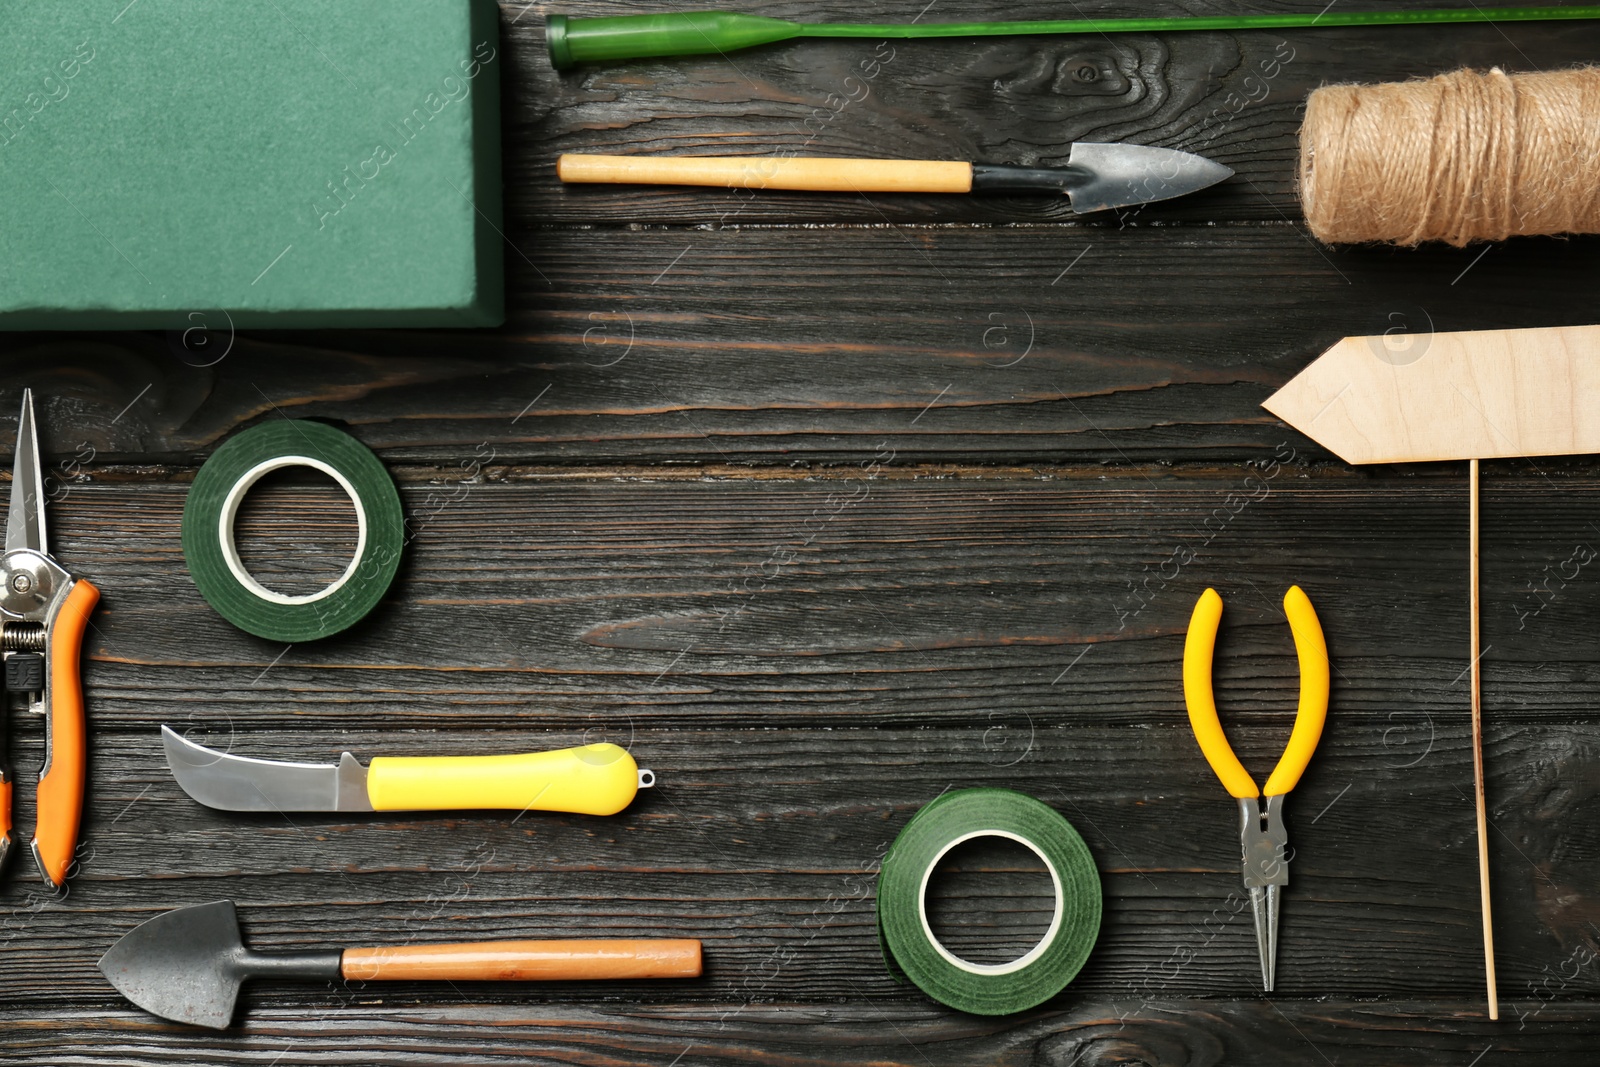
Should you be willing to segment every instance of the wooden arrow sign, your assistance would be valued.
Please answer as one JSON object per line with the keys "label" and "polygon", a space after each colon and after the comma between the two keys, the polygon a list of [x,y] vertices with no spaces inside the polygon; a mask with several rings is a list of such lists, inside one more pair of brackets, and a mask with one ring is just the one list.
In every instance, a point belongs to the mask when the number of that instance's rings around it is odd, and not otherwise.
{"label": "wooden arrow sign", "polygon": [[1401,333],[1342,339],[1262,405],[1351,464],[1475,459],[1600,453],[1600,326],[1426,334]]}
{"label": "wooden arrow sign", "polygon": [[1479,459],[1600,452],[1600,326],[1427,334],[1396,333],[1342,339],[1264,403],[1265,408],[1351,463],[1469,460],[1469,571],[1471,704],[1481,902],[1489,1015],[1498,1018],[1489,885],[1482,741],[1479,569]]}

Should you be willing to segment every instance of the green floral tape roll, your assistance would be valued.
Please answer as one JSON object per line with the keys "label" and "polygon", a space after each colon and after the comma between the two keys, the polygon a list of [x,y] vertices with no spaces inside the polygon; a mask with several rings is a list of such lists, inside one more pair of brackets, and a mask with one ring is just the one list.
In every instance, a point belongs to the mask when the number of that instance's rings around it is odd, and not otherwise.
{"label": "green floral tape roll", "polygon": [[[976,1014],[1001,1015],[1033,1008],[1059,993],[1079,972],[1099,936],[1103,896],[1095,862],[1080,835],[1060,814],[1036,799],[1012,790],[981,788],[948,792],[921,809],[897,836],[882,864],[878,882],[877,911],[880,942],[888,969],[898,978],[907,978],[925,993],[948,1006]],[[977,837],[1000,837],[1016,841],[1036,853],[1047,867],[1053,883],[1055,909],[1050,927],[1036,946],[1016,960],[1001,964],[976,964],[960,959],[939,943],[930,926],[926,908],[926,886],[935,867],[955,846]]]}
{"label": "green floral tape roll", "polygon": [[[344,630],[367,615],[387,591],[398,567],[405,534],[398,489],[378,458],[355,438],[328,425],[304,420],[272,420],[235,435],[221,446],[199,470],[186,501],[182,526],[183,551],[197,587],[211,606],[240,629],[267,639],[295,643],[319,639]],[[266,589],[246,570],[239,557],[232,528],[241,502],[251,486],[272,471],[296,466],[313,468],[327,474],[348,493],[357,515],[357,543],[354,557],[342,575],[328,587],[309,595],[293,596]]]}

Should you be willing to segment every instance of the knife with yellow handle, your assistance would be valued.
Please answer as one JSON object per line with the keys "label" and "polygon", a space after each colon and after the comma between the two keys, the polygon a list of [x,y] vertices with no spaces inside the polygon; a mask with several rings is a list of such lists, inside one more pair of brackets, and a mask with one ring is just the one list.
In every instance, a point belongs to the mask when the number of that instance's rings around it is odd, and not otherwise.
{"label": "knife with yellow handle", "polygon": [[374,757],[366,767],[346,751],[335,764],[296,763],[245,757],[199,745],[164,725],[161,732],[169,766],[183,790],[203,805],[228,811],[406,811],[487,809],[556,811],[597,815],[612,815],[629,806],[639,788],[651,788],[655,782],[653,771],[639,768],[629,752],[609,742],[529,754],[435,757]]}

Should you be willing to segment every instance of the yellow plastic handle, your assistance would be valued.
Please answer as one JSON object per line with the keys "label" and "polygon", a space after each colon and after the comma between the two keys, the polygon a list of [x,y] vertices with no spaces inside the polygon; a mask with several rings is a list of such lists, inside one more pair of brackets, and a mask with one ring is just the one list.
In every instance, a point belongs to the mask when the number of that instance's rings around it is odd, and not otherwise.
{"label": "yellow plastic handle", "polygon": [[1307,596],[1297,585],[1285,594],[1283,606],[1289,621],[1297,649],[1300,678],[1300,698],[1298,712],[1288,745],[1268,781],[1264,793],[1268,797],[1286,794],[1294,788],[1306,768],[1319,741],[1325,723],[1330,693],[1330,669],[1325,638],[1318,618]]}
{"label": "yellow plastic handle", "polygon": [[647,183],[754,189],[862,192],[965,193],[971,191],[972,167],[968,162],[755,156],[737,157],[700,157],[640,155],[617,156],[567,153],[557,159],[558,178],[565,183]]}
{"label": "yellow plastic handle", "polygon": [[[1325,638],[1308,596],[1296,585],[1286,593],[1283,604],[1296,645],[1300,676],[1300,703],[1290,739],[1268,781],[1263,795],[1270,797],[1290,793],[1302,775],[1320,739],[1325,722],[1330,692],[1330,671]],[[1187,633],[1184,660],[1184,690],[1191,726],[1205,756],[1226,789],[1234,798],[1253,798],[1263,794],[1231,749],[1220,724],[1212,689],[1212,670],[1215,641],[1224,603],[1214,589],[1207,589],[1196,604]]]}
{"label": "yellow plastic handle", "polygon": [[375,811],[488,809],[559,811],[606,816],[621,811],[634,799],[639,783],[639,770],[631,754],[616,745],[604,743],[539,753],[469,757],[378,757],[371,760],[367,782],[368,797]]}
{"label": "yellow plastic handle", "polygon": [[1258,787],[1232,751],[1221,726],[1212,691],[1212,671],[1215,642],[1224,604],[1214,589],[1207,588],[1194,608],[1186,638],[1183,671],[1185,698],[1192,729],[1206,759],[1228,792],[1235,798],[1254,798],[1260,795]]}

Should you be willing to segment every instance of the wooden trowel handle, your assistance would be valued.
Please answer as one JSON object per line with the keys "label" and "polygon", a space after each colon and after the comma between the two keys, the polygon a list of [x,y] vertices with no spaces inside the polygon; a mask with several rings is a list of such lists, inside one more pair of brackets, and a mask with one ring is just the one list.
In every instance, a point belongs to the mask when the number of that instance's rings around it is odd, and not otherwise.
{"label": "wooden trowel handle", "polygon": [[776,157],[772,156],[716,157],[614,156],[571,154],[560,155],[557,165],[559,179],[569,183],[614,183],[691,185],[733,188],[858,192],[965,193],[972,189],[972,164],[965,162]]}
{"label": "wooden trowel handle", "polygon": [[698,977],[702,972],[700,941],[655,939],[651,940],[534,940],[398,946],[345,949],[342,960],[342,977],[353,980],[577,980]]}

